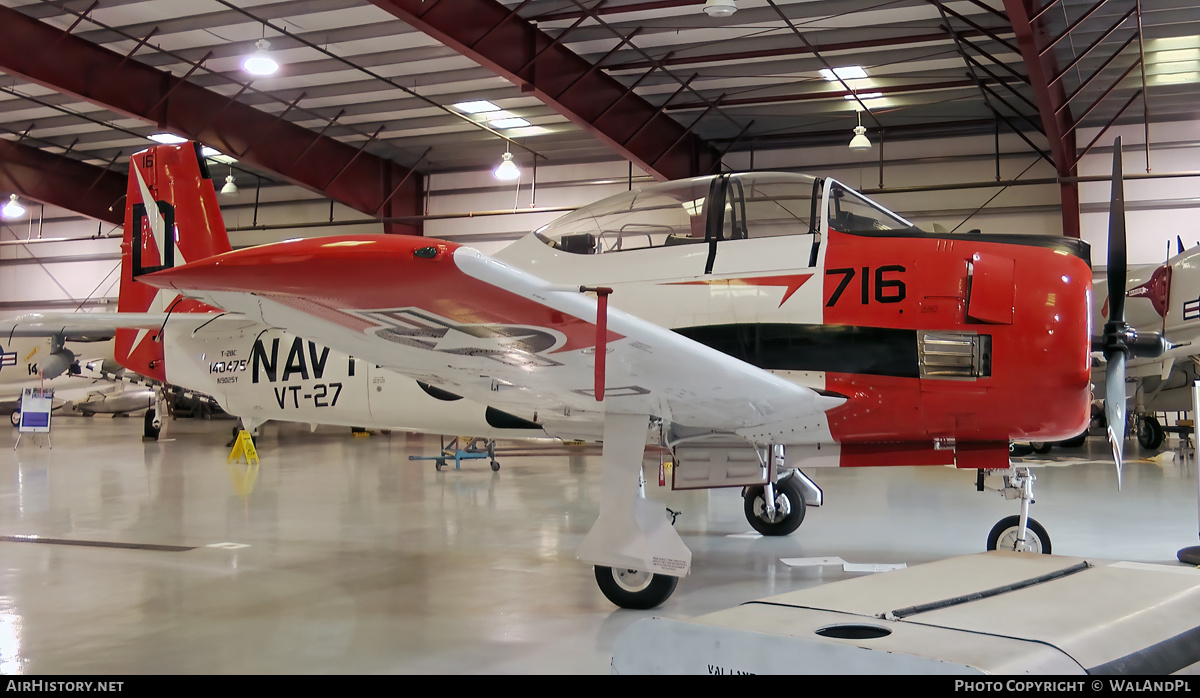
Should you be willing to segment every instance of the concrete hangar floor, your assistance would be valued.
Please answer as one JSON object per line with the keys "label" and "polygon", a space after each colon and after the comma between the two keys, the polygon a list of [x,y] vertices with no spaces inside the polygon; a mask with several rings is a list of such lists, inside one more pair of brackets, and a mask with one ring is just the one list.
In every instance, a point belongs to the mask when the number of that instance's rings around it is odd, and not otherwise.
{"label": "concrete hangar floor", "polygon": [[[647,616],[690,618],[768,596],[862,575],[834,567],[791,567],[783,558],[838,556],[850,562],[917,564],[981,551],[992,524],[1019,509],[994,492],[976,493],[973,473],[941,468],[814,469],[809,472],[827,498],[790,537],[766,538],[751,535],[737,490],[674,492],[657,486],[657,459],[647,458],[648,495],[682,513],[675,524],[693,553],[693,572],[663,606],[652,611],[617,610],[597,590],[591,568],[575,559],[576,548],[598,514],[599,449],[502,442],[498,473],[477,459],[437,472],[430,461],[409,461],[408,456],[436,453],[439,439],[396,432],[355,438],[345,429],[269,423],[258,441],[259,470],[226,465],[231,421],[171,421],[158,444],[141,441],[142,419],[56,418],[51,447],[30,437],[0,450],[0,674],[518,674],[608,674],[615,638],[632,623]],[[1054,553],[1172,564],[1178,548],[1196,543],[1196,464],[1175,454],[1149,459],[1131,440],[1124,491],[1118,493],[1103,437],[1095,436],[1081,449],[1057,450],[1044,457],[1056,465],[1037,469],[1035,516],[1050,532]],[[94,545],[29,542],[28,535]]]}

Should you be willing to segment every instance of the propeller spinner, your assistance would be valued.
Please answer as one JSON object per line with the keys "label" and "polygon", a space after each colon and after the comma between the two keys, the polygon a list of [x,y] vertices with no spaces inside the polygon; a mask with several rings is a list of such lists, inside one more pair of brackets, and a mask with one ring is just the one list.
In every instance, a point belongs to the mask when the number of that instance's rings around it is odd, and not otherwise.
{"label": "propeller spinner", "polygon": [[1126,420],[1125,380],[1127,360],[1134,357],[1151,358],[1159,356],[1167,350],[1167,344],[1161,333],[1139,333],[1125,322],[1124,304],[1126,295],[1127,257],[1123,185],[1121,137],[1114,141],[1114,153],[1108,243],[1108,263],[1107,270],[1109,319],[1104,326],[1103,335],[1093,341],[1094,348],[1103,352],[1106,362],[1105,409],[1108,437],[1112,448],[1117,471],[1118,488],[1121,488],[1123,467],[1122,450],[1125,436]]}

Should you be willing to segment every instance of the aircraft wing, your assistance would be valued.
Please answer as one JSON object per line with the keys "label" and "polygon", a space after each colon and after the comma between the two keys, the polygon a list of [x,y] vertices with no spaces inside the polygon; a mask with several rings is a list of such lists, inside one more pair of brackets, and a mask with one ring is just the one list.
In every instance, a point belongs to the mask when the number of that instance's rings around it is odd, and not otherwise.
{"label": "aircraft wing", "polygon": [[168,317],[168,313],[32,313],[0,320],[0,337],[34,337],[61,336],[68,341],[82,342],[107,340],[114,337],[118,328],[147,329],[160,329]]}
{"label": "aircraft wing", "polygon": [[[796,430],[801,422],[823,419],[823,411],[844,403],[844,398],[826,396],[610,306],[605,333],[597,331],[597,299],[574,286],[559,285],[497,261],[469,247],[425,238],[378,236],[374,238],[325,238],[293,241],[240,250],[140,277],[138,281],[175,290],[213,305],[314,340],[452,392],[503,408],[528,408],[546,416],[584,411],[656,415],[682,426],[731,432],[762,441]],[[596,401],[596,355],[605,355],[603,402]]]}

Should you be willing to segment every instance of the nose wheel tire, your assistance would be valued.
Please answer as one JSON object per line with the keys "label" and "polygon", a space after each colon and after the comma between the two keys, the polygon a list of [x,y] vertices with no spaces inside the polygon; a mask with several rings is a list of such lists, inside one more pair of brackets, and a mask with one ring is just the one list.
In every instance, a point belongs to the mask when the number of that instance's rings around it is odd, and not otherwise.
{"label": "nose wheel tire", "polygon": [[[1016,550],[1016,546],[1020,517],[1016,514],[1000,520],[992,529],[987,539],[987,550]],[[1051,554],[1051,541],[1044,527],[1032,518],[1028,518],[1027,523],[1026,539],[1024,547],[1017,551],[1045,554]]]}
{"label": "nose wheel tire", "polygon": [[1033,453],[1034,449],[1030,444],[1021,444],[1013,442],[1010,442],[1009,447],[1009,457],[1023,457]]}
{"label": "nose wheel tire", "polygon": [[613,603],[622,608],[640,610],[650,609],[661,605],[674,591],[678,583],[678,577],[653,573],[648,571],[602,566],[596,565],[594,569],[595,578],[602,593]]}
{"label": "nose wheel tire", "polygon": [[12,426],[17,427],[20,425],[21,414],[19,410],[15,410],[10,414],[10,419]]}
{"label": "nose wheel tire", "polygon": [[762,486],[748,488],[744,498],[744,509],[747,520],[754,529],[763,535],[770,536],[783,536],[792,533],[801,525],[807,510],[798,481],[790,476],[774,484],[775,496],[775,509],[774,516],[768,516],[764,494],[765,490]]}

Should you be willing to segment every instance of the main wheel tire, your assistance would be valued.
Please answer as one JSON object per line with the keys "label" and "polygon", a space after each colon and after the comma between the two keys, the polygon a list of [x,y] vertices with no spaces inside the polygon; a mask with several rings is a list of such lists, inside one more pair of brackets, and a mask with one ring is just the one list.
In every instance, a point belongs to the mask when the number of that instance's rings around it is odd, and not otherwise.
{"label": "main wheel tire", "polygon": [[157,440],[159,436],[161,427],[156,427],[154,424],[156,414],[154,408],[146,411],[144,418],[144,438],[155,440]]}
{"label": "main wheel tire", "polygon": [[19,410],[13,410],[10,416],[10,421],[13,427],[17,427],[20,425],[21,415]]}
{"label": "main wheel tire", "polygon": [[1059,443],[1060,446],[1067,448],[1078,448],[1084,445],[1088,436],[1088,431],[1086,430],[1078,436],[1066,440]]}
{"label": "main wheel tire", "polygon": [[748,489],[744,497],[744,510],[747,520],[754,529],[765,536],[783,536],[792,533],[801,525],[806,513],[806,506],[797,478],[789,477],[776,483],[774,487],[776,512],[774,518],[767,518],[764,493],[764,487],[753,487]]}
{"label": "main wheel tire", "polygon": [[1050,452],[1052,448],[1052,444],[1048,442],[1031,442],[1030,446],[1036,454],[1046,454]]}
{"label": "main wheel tire", "polygon": [[[1013,515],[1000,520],[992,529],[987,540],[987,550],[1014,550],[1020,519],[1019,515]],[[1045,554],[1051,554],[1051,541],[1044,527],[1033,518],[1028,518],[1027,523],[1026,552]]]}
{"label": "main wheel tire", "polygon": [[594,569],[595,578],[600,589],[607,599],[619,607],[628,609],[645,610],[659,606],[669,598],[677,586],[679,577],[654,573],[646,571],[596,565]]}
{"label": "main wheel tire", "polygon": [[1164,431],[1161,425],[1153,415],[1145,416],[1138,420],[1137,431],[1137,440],[1142,447],[1149,450],[1157,449],[1162,443],[1164,438]]}
{"label": "main wheel tire", "polygon": [[1027,444],[1023,444],[1014,442],[1010,442],[1009,449],[1009,453],[1010,457],[1022,457],[1030,454],[1034,451],[1033,447]]}

